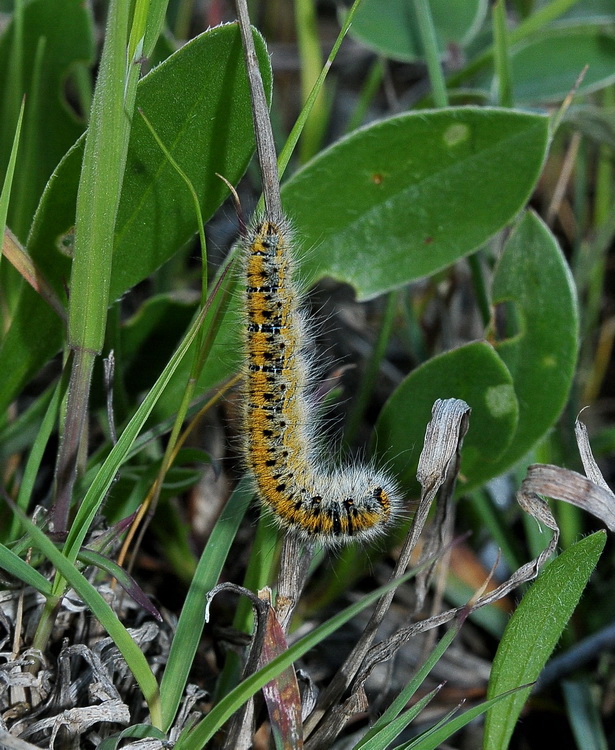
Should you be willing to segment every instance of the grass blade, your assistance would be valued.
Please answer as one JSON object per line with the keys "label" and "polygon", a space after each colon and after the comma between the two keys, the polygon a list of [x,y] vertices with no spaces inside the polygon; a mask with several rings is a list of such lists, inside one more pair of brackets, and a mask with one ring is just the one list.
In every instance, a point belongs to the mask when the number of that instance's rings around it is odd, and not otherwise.
{"label": "grass blade", "polygon": [[164,730],[168,731],[176,715],[205,623],[204,618],[205,596],[217,583],[223,566],[242,519],[253,496],[253,490],[245,479],[234,491],[216,524],[200,559],[181,612],[160,686]]}
{"label": "grass blade", "polygon": [[[3,236],[6,223],[11,192],[15,166],[24,113],[25,99],[22,102],[17,123],[12,147],[2,188],[0,195],[0,226]],[[2,252],[0,252],[0,264],[2,259]]]}
{"label": "grass blade", "polygon": [[[370,741],[398,717],[400,713],[429,674],[435,665],[443,655],[459,631],[459,625],[449,628],[449,630],[432,651],[427,659],[417,672],[373,726],[357,745],[355,750],[372,748]],[[390,743],[397,735],[393,735],[389,740]]]}
{"label": "grass blade", "polygon": [[45,596],[51,595],[52,591],[50,582],[21,558],[9,549],[3,545],[0,545],[0,568],[4,570],[20,580],[25,584],[31,586]]}

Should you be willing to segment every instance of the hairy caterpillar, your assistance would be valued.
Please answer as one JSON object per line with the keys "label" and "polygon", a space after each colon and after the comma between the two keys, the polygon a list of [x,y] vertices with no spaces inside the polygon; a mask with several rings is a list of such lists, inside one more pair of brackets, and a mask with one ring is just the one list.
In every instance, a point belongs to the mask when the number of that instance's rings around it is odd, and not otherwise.
{"label": "hairy caterpillar", "polygon": [[284,221],[265,219],[254,223],[245,242],[245,341],[247,368],[244,404],[245,451],[249,468],[254,476],[261,501],[269,508],[280,525],[303,538],[333,546],[356,540],[370,540],[386,530],[399,512],[400,500],[398,490],[388,475],[370,465],[353,464],[338,469],[323,459],[324,451],[319,434],[320,426],[316,416],[318,409],[310,390],[309,342],[306,317],[301,306],[299,289],[293,278],[294,265],[288,224]]}

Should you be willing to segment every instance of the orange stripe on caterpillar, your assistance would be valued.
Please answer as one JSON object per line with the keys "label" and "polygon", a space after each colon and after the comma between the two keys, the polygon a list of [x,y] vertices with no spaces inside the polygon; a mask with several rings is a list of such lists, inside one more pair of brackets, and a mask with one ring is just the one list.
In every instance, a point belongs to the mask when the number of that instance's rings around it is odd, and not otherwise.
{"label": "orange stripe on caterpillar", "polygon": [[244,406],[245,451],[248,467],[255,479],[260,499],[272,512],[279,525],[306,539],[332,545],[373,538],[388,529],[400,510],[399,492],[388,474],[369,465],[352,464],[347,467],[329,469],[329,463],[323,460],[324,453],[319,433],[318,407],[313,398],[310,382],[308,322],[301,307],[301,294],[293,279],[294,263],[290,245],[290,232],[287,224],[266,219],[255,224],[246,242],[245,275],[245,340],[247,367]]}

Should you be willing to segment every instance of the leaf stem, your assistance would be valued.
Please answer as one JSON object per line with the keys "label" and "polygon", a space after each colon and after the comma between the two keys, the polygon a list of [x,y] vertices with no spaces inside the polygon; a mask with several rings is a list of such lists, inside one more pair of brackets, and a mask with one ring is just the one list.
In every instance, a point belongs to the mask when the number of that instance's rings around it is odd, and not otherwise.
{"label": "leaf stem", "polygon": [[400,291],[392,291],[387,296],[386,305],[375,345],[372,350],[361,379],[354,404],[347,422],[344,437],[345,442],[352,443],[357,433],[371,394],[375,386],[379,371],[380,365],[384,357],[394,324],[400,296]]}
{"label": "leaf stem", "polygon": [[494,56],[496,76],[498,84],[498,101],[501,107],[513,107],[513,86],[511,66],[509,51],[508,38],[505,3],[501,0],[497,0],[492,8],[492,14],[494,45]]}
{"label": "leaf stem", "polygon": [[434,102],[438,108],[444,108],[448,106],[448,94],[440,60],[440,54],[438,48],[435,29],[428,0],[414,0],[422,45],[432,89]]}

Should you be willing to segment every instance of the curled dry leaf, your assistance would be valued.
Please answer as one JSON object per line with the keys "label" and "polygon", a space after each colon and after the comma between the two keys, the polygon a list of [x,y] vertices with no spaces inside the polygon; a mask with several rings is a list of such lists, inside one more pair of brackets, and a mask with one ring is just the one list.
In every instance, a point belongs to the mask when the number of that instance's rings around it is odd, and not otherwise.
{"label": "curled dry leaf", "polygon": [[434,404],[432,410],[432,418],[427,427],[423,449],[420,456],[417,471],[417,478],[421,486],[421,500],[433,500],[437,491],[451,474],[457,475],[461,445],[469,426],[470,407],[463,401],[459,399],[438,399]]}
{"label": "curled dry leaf", "polygon": [[550,528],[555,529],[555,522],[543,500],[537,496],[542,495],[572,504],[588,512],[603,521],[610,531],[615,531],[615,495],[608,486],[594,458],[590,445],[585,425],[576,418],[575,432],[581,458],[587,477],[574,471],[551,465],[536,464],[529,467],[527,475],[523,482],[518,495],[518,499],[521,506]]}
{"label": "curled dry leaf", "polygon": [[613,494],[605,480],[594,458],[590,445],[586,426],[577,417],[575,424],[575,434],[581,458],[586,475],[590,480],[604,489],[613,497]]}
{"label": "curled dry leaf", "polygon": [[615,531],[615,495],[609,490],[574,471],[551,465],[536,464],[529,467],[528,471],[519,491],[518,500],[524,509],[551,528],[544,516],[547,505],[538,495],[542,495],[569,503],[585,510],[603,521],[610,531]]}

